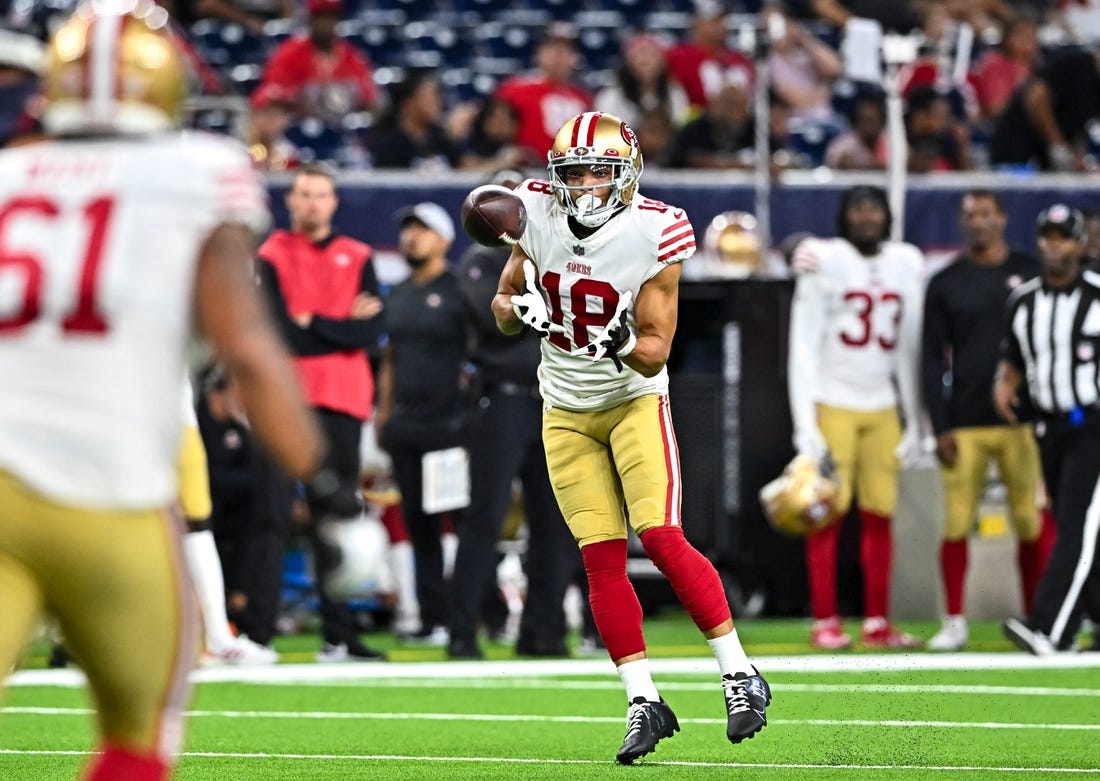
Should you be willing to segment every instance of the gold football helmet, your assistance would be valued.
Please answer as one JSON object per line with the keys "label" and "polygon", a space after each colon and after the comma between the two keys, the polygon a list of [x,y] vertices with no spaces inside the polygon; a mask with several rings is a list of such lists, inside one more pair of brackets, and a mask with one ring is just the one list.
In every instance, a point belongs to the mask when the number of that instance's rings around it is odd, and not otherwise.
{"label": "gold football helmet", "polygon": [[762,258],[756,218],[749,213],[737,211],[727,211],[716,216],[707,228],[704,239],[704,250],[709,257],[722,265],[723,271],[731,276],[746,277],[760,272],[762,268]]}
{"label": "gold football helmet", "polygon": [[[558,132],[548,155],[548,167],[551,186],[558,201],[565,212],[587,227],[597,227],[605,222],[621,207],[630,203],[637,189],[638,181],[643,169],[643,160],[634,131],[618,117],[600,112],[586,112],[567,121]],[[608,185],[584,186],[570,186],[565,182],[564,171],[574,166],[608,166],[611,170],[610,194],[604,203],[594,192]]]}
{"label": "gold football helmet", "polygon": [[43,114],[43,124],[48,132],[55,134],[114,132],[139,133],[162,131],[177,126],[187,91],[186,73],[181,56],[168,30],[168,13],[151,0],[92,0],[81,5],[53,35],[48,47],[43,79],[46,107]]}
{"label": "gold football helmet", "polygon": [[779,531],[794,536],[801,536],[824,528],[836,520],[832,504],[839,490],[839,484],[835,476],[832,460],[828,455],[820,463],[805,455],[799,454],[787,465],[780,476],[763,487],[758,494],[767,518],[773,527]]}

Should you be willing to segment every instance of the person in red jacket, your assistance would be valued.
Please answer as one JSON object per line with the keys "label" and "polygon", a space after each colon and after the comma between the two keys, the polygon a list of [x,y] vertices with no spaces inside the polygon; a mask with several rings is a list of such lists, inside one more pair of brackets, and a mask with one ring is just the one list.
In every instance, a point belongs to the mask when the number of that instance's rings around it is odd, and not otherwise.
{"label": "person in red jacket", "polygon": [[[275,319],[293,355],[306,398],[316,412],[331,445],[331,457],[341,484],[358,485],[360,469],[359,451],[362,426],[373,409],[374,383],[367,350],[376,344],[381,331],[376,317],[382,309],[370,246],[335,232],[331,222],[338,204],[333,173],[318,164],[297,168],[286,201],[292,229],[274,231],[258,250],[257,273]],[[362,644],[347,604],[330,596],[324,587],[325,575],[337,567],[329,548],[317,538],[317,516],[313,494],[306,492],[313,516],[310,533],[321,600],[323,645],[317,661],[374,660],[385,656]]]}
{"label": "person in red jacket", "polygon": [[307,6],[309,13],[308,35],[289,38],[276,48],[266,66],[259,89],[278,87],[295,97],[300,115],[317,117],[337,123],[346,113],[376,108],[379,98],[369,60],[336,34],[336,27],[343,13],[343,0],[309,0]]}

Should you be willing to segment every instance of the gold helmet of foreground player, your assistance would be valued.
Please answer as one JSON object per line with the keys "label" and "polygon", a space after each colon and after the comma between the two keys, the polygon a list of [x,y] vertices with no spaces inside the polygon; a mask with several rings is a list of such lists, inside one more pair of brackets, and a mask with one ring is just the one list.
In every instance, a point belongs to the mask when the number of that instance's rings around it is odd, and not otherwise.
{"label": "gold helmet of foreground player", "polygon": [[769,523],[779,531],[796,537],[824,528],[835,520],[832,503],[839,489],[831,458],[827,455],[821,463],[801,453],[789,463],[780,476],[763,487],[758,494]]}
{"label": "gold helmet of foreground player", "polygon": [[53,36],[49,44],[43,78],[46,105],[42,123],[51,134],[112,132],[139,133],[162,131],[178,125],[183,102],[187,95],[186,75],[181,56],[167,29],[168,13],[151,0],[92,0],[81,5]]}
{"label": "gold helmet of foreground player", "polygon": [[[622,206],[630,203],[637,189],[638,180],[643,168],[642,156],[635,134],[628,125],[616,116],[599,112],[585,112],[566,122],[558,132],[548,155],[548,166],[551,185],[558,202],[568,214],[587,227],[596,227],[603,224]],[[605,202],[593,192],[606,186],[568,186],[563,177],[564,170],[573,166],[606,166],[611,168],[611,191]]]}

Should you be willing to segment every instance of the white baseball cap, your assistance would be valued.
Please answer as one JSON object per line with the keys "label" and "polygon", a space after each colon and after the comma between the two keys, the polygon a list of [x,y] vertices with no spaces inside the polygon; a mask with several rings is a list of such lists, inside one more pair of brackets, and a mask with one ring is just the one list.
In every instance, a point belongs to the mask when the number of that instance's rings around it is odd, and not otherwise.
{"label": "white baseball cap", "polygon": [[416,220],[445,239],[449,243],[453,242],[455,237],[454,223],[448,212],[438,204],[431,202],[422,202],[399,210],[396,215],[396,219],[402,227],[410,220]]}

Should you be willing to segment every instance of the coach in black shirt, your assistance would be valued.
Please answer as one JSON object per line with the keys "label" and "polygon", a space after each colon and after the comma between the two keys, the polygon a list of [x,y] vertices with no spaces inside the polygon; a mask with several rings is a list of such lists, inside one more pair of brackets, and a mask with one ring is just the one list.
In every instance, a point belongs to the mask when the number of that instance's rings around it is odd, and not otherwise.
{"label": "coach in black shirt", "polygon": [[477,610],[488,587],[494,583],[496,548],[511,501],[513,479],[521,479],[524,511],[529,534],[525,565],[528,587],[516,648],[518,655],[568,656],[563,600],[570,573],[581,571],[581,559],[552,492],[541,435],[542,407],[537,375],[540,358],[540,340],[533,334],[505,336],[498,328],[490,306],[511,249],[474,246],[463,256],[457,272],[460,290],[467,304],[476,339],[472,359],[479,378],[469,414],[469,448],[471,460],[471,503],[460,528],[452,591],[454,598],[449,654],[453,658],[478,658],[482,655],[476,639]]}
{"label": "coach in black shirt", "polygon": [[1025,385],[1037,413],[1035,429],[1040,445],[1043,472],[1059,529],[1056,542],[1029,615],[1022,621],[1010,619],[1004,623],[1005,634],[1023,649],[1044,656],[1069,645],[1078,629],[1086,591],[1096,594],[1100,569],[1096,550],[1100,527],[1100,276],[1080,267],[1085,245],[1084,216],[1078,211],[1058,203],[1040,214],[1038,224],[1042,276],[1018,288],[1007,305],[1005,342],[994,388],[994,403],[1000,416],[1014,424],[1019,396]]}
{"label": "coach in black shirt", "polygon": [[441,514],[425,514],[422,494],[423,454],[463,445],[460,379],[468,348],[467,316],[455,274],[447,268],[446,254],[454,238],[454,224],[445,210],[437,204],[424,202],[400,212],[399,248],[410,267],[410,276],[394,288],[387,299],[384,315],[388,341],[383,354],[378,380],[378,400],[375,420],[380,444],[390,455],[414,552],[422,628],[414,638],[441,645],[446,643],[449,596],[444,582],[441,537]]}

